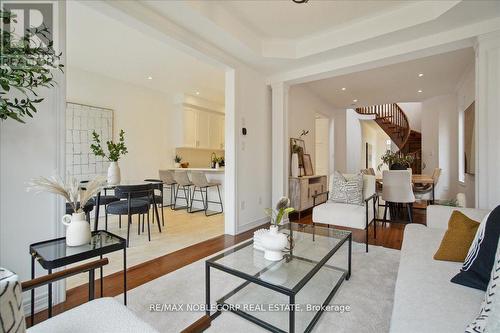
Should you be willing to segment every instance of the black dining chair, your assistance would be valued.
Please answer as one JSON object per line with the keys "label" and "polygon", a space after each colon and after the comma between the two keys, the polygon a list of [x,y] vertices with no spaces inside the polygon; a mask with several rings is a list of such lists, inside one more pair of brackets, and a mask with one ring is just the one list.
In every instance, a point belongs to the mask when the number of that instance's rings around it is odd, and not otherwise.
{"label": "black dining chair", "polygon": [[[123,200],[112,202],[106,206],[107,213],[115,215],[128,215],[127,232],[127,247],[129,246],[130,232],[130,227],[132,223],[132,215],[138,215],[138,234],[140,234],[140,214],[147,214],[149,210],[151,200],[156,207],[154,199],[154,188],[153,184],[141,184],[139,185],[120,185],[116,187],[114,191],[116,197]],[[151,236],[149,218],[148,214],[148,239],[151,240]],[[161,231],[160,222],[158,224],[159,233]],[[159,219],[156,209],[155,210],[158,221]]]}
{"label": "black dining chair", "polygon": [[[143,181],[147,182],[151,182],[153,187],[154,192],[154,202],[150,198],[150,203],[151,205],[156,204],[157,208],[161,208],[161,214],[162,226],[164,226],[164,214],[163,210],[164,190],[164,184],[162,180],[156,179],[146,179]],[[154,213],[153,215],[153,224],[154,222]],[[146,199],[148,198],[143,198]],[[149,212],[148,215],[149,217]]]}
{"label": "black dining chair", "polygon": [[[97,201],[99,204],[99,206],[104,206],[105,210],[105,229],[107,232],[108,226],[108,217],[107,208],[106,210],[107,205],[113,202],[115,202],[121,200],[114,195],[108,195],[107,193],[108,189],[104,188],[104,195],[100,194],[99,196],[99,200],[97,200],[97,195],[93,200],[93,206],[97,205]],[[85,189],[85,184],[89,182],[88,180],[84,180],[79,182],[82,189]],[[121,219],[120,221],[120,228],[121,226]],[[97,213],[97,208],[96,210],[96,215]]]}

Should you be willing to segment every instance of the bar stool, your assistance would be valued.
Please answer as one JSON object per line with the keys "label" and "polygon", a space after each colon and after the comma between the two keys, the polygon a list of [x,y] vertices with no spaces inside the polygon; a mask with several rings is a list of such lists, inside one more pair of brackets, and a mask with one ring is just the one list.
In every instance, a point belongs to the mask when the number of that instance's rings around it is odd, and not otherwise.
{"label": "bar stool", "polygon": [[[187,171],[178,171],[174,173],[174,178],[177,184],[175,192],[173,207],[173,210],[177,210],[184,209],[189,210],[190,206],[190,200],[189,202],[190,196],[191,186],[193,185],[188,176]],[[177,207],[177,199],[181,199],[185,200],[186,204],[185,206]],[[184,197],[178,197],[181,186],[184,193]]]}
{"label": "bar stool", "polygon": [[174,172],[169,170],[159,170],[159,177],[163,182],[164,186],[170,190],[170,203],[168,206],[173,210],[174,205],[175,189],[177,184],[174,177]]}
{"label": "bar stool", "polygon": [[[223,205],[219,189],[220,183],[213,182],[209,182],[206,177],[205,173],[201,172],[193,172],[191,176],[192,176],[192,183],[194,187],[191,198],[191,203],[188,212],[192,213],[202,211],[204,211],[206,216],[210,216],[223,213]],[[218,193],[219,201],[208,201],[208,189],[211,187],[216,187]],[[220,211],[213,212],[209,214],[208,211],[208,203],[212,203],[220,205],[221,209]],[[193,210],[193,201],[203,202],[204,209]],[[195,199],[195,195],[197,188],[201,195],[201,200]]]}

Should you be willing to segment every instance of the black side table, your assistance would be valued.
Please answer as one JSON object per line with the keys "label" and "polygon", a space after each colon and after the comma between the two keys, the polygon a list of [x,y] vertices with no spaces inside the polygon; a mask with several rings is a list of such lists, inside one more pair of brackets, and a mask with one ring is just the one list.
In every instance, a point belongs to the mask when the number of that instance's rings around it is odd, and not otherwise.
{"label": "black side table", "polygon": [[[93,231],[90,243],[81,246],[73,247],[67,246],[65,237],[45,241],[36,243],[30,245],[31,263],[31,278],[35,279],[35,259],[39,262],[41,266],[51,274],[52,270],[98,256],[102,259],[105,254],[117,251],[123,250],[123,257],[124,297],[124,304],[127,305],[126,252],[126,240],[123,238],[103,230]],[[52,285],[48,283],[48,313],[49,319],[52,315]],[[34,315],[34,307],[35,289],[31,290],[31,322],[33,325]],[[93,297],[94,289],[94,277],[90,275],[89,284],[89,296]],[[100,271],[100,278],[101,298],[103,295],[103,270],[101,266]],[[93,275],[93,271],[89,274]]]}

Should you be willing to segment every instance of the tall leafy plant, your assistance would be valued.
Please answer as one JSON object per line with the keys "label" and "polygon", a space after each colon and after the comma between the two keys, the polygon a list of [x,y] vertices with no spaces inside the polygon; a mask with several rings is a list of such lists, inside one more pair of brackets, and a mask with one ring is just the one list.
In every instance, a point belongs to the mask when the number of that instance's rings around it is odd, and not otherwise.
{"label": "tall leafy plant", "polygon": [[42,36],[48,39],[50,34],[49,29],[44,25],[38,28],[28,29],[21,38],[11,27],[12,23],[16,23],[16,17],[9,11],[0,9],[1,28],[0,65],[0,119],[3,121],[9,118],[25,124],[25,117],[32,117],[37,111],[37,105],[45,99],[38,95],[40,88],[47,88],[54,87],[54,70],[63,70],[64,65],[60,63],[62,53],[56,53],[51,39],[47,44],[43,44],[37,36]]}
{"label": "tall leafy plant", "polygon": [[99,134],[94,131],[92,134],[93,138],[93,142],[90,147],[94,155],[102,157],[107,159],[112,162],[117,162],[121,156],[128,153],[127,147],[125,145],[125,141],[124,136],[125,132],[121,128],[119,135],[119,141],[116,143],[110,140],[106,142],[108,152],[107,156],[102,146]]}

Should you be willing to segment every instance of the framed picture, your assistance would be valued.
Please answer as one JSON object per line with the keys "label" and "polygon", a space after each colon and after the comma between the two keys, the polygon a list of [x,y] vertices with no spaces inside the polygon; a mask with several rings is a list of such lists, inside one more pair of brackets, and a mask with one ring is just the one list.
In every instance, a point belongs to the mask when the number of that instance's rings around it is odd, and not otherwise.
{"label": "framed picture", "polygon": [[303,157],[304,168],[305,176],[310,176],[314,175],[313,167],[312,165],[311,156],[308,154],[304,154]]}
{"label": "framed picture", "polygon": [[295,138],[290,138],[290,159],[294,151],[294,149],[295,145],[298,150],[298,154],[299,166],[300,169],[303,169],[303,156],[305,152],[305,144],[304,140]]}

